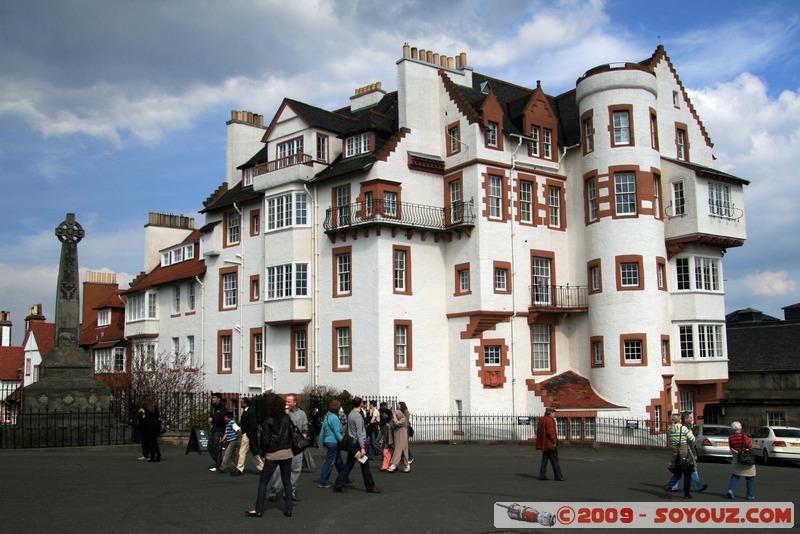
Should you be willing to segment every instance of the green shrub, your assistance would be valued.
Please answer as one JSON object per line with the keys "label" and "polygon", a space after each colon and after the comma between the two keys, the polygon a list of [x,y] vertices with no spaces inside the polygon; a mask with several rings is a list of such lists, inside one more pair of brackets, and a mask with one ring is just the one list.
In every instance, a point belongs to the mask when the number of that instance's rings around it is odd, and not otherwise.
{"label": "green shrub", "polygon": [[209,412],[203,412],[192,415],[187,423],[184,428],[185,431],[191,431],[195,429],[204,429],[209,428],[208,419],[211,415]]}

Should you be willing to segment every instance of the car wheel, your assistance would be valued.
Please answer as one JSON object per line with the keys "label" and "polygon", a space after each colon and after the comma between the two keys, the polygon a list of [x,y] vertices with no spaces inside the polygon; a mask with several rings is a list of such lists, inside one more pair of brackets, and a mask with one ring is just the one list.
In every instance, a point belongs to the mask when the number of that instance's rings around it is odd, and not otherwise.
{"label": "car wheel", "polygon": [[769,461],[769,454],[766,448],[764,448],[762,454],[762,460],[764,465],[768,465]]}

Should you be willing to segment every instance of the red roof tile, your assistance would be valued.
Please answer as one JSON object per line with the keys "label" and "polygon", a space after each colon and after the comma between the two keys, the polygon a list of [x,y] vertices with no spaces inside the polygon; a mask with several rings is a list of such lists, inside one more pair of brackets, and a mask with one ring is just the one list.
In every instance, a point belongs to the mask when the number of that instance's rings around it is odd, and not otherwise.
{"label": "red roof tile", "polygon": [[537,395],[541,397],[545,405],[564,410],[588,410],[622,408],[605,400],[594,391],[589,380],[572,371],[568,371],[541,382],[532,384],[532,388]]}
{"label": "red roof tile", "polygon": [[194,259],[165,267],[159,266],[155,267],[149,274],[138,278],[131,283],[131,287],[121,293],[124,295],[141,292],[145,291],[153,287],[173,282],[197,277],[205,274],[206,268],[204,260]]}
{"label": "red roof tile", "polygon": [[25,338],[23,343],[23,347],[26,345],[31,335],[34,336],[41,355],[44,358],[47,354],[55,345],[55,323],[51,323],[40,321],[31,321],[30,324],[29,331],[25,333]]}
{"label": "red roof tile", "polygon": [[16,381],[20,380],[20,376],[19,372],[22,368],[24,364],[24,352],[23,347],[9,346],[0,346],[0,380],[9,381]]}

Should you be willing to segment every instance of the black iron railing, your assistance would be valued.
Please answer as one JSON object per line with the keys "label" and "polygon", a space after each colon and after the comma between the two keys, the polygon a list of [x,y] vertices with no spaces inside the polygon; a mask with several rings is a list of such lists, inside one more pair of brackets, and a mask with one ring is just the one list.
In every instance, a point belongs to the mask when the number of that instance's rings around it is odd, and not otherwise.
{"label": "black iron railing", "polygon": [[588,293],[586,286],[530,285],[531,305],[532,308],[578,309],[587,307],[588,303],[587,295]]}
{"label": "black iron railing", "polygon": [[327,209],[324,227],[326,231],[376,224],[385,224],[433,230],[447,230],[461,227],[474,226],[475,221],[474,206],[473,200],[455,203],[446,208],[402,202],[397,202],[380,199],[375,199]]}

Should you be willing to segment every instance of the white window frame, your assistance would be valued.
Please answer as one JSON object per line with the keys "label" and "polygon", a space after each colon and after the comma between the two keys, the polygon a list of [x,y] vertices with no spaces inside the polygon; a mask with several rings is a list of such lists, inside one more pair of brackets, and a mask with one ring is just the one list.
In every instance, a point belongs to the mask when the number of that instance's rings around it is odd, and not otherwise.
{"label": "white window frame", "polygon": [[549,324],[532,323],[531,327],[532,359],[533,372],[546,372],[551,371],[551,328]]}
{"label": "white window frame", "polygon": [[639,262],[622,262],[620,265],[620,281],[621,287],[636,287],[640,286],[641,274],[639,271]]}
{"label": "white window frame", "polygon": [[550,185],[548,187],[548,218],[549,226],[555,228],[561,228],[561,187]]}
{"label": "white window frame", "polygon": [[269,232],[291,227],[303,227],[308,226],[308,198],[306,192],[294,191],[274,196],[267,198],[265,202],[266,220],[266,231]]}
{"label": "white window frame", "polygon": [[503,292],[507,291],[507,284],[508,270],[503,267],[495,267],[494,272],[494,287],[495,291]]}
{"label": "white window frame", "polygon": [[303,298],[308,297],[308,262],[297,262],[268,266],[266,269],[266,300],[278,300],[288,298]]}
{"label": "white window frame", "polygon": [[502,177],[497,175],[489,175],[487,191],[488,196],[489,218],[492,219],[502,219],[503,197]]}
{"label": "white window frame", "polygon": [[614,141],[614,145],[631,145],[630,130],[630,118],[629,111],[624,110],[613,111],[613,119]]}
{"label": "white window frame", "polygon": [[394,341],[395,349],[395,366],[401,368],[406,368],[408,365],[407,355],[408,357],[408,325],[404,324],[396,324],[395,327]]}
{"label": "white window frame", "polygon": [[686,214],[686,199],[683,181],[672,182],[673,212],[673,216],[681,216]]}
{"label": "white window frame", "polygon": [[298,329],[294,331],[294,349],[295,369],[306,369],[308,364],[307,361],[307,342],[308,334],[306,329]]}
{"label": "white window frame", "polygon": [[502,347],[499,345],[485,345],[484,348],[484,366],[500,366],[502,361]]}
{"label": "white window frame", "polygon": [[586,153],[593,152],[594,148],[593,137],[593,121],[591,117],[583,121],[583,130],[586,149]]}
{"label": "white window frame", "polygon": [[352,291],[352,280],[351,276],[352,268],[352,259],[350,251],[344,253],[336,254],[336,269],[337,277],[336,281],[337,287],[336,295],[349,295]]}
{"label": "white window frame", "polygon": [[263,358],[264,354],[263,337],[263,333],[260,332],[253,335],[252,339],[253,345],[253,354],[254,358],[253,364],[254,368],[259,370],[263,369]]}
{"label": "white window frame", "polygon": [[522,222],[529,223],[533,223],[533,183],[523,179],[519,184],[519,198],[520,220]]}
{"label": "white window frame", "polygon": [[238,282],[238,272],[232,272],[222,274],[222,282],[223,300],[222,307],[225,309],[237,308]]}
{"label": "white window frame", "polygon": [[111,308],[102,308],[98,310],[97,323],[98,327],[103,327],[111,325]]}
{"label": "white window frame", "polygon": [[233,211],[228,213],[227,214],[227,224],[226,228],[227,242],[228,245],[232,245],[239,244],[241,239],[241,217],[237,211]]}
{"label": "white window frame", "polygon": [[551,276],[552,263],[550,258],[535,256],[532,259],[532,272],[533,298],[534,304],[541,305],[550,305],[552,302],[552,293],[551,286],[552,274]]}
{"label": "white window frame", "polygon": [[539,157],[541,153],[540,147],[540,143],[539,126],[533,126],[531,130],[531,139],[530,143],[531,151],[531,155],[535,157]]}
{"label": "white window frame", "polygon": [[193,281],[188,283],[188,297],[187,295],[188,303],[188,311],[195,311],[196,307],[196,283]]}
{"label": "white window frame", "polygon": [[488,122],[486,126],[486,142],[488,146],[493,147],[498,147],[498,135],[499,125],[495,122]]}
{"label": "white window frame", "polygon": [[615,190],[615,203],[616,215],[637,215],[636,176],[634,172],[630,171],[614,172]]}
{"label": "white window frame", "polygon": [[543,134],[542,138],[543,144],[543,157],[546,159],[552,159],[552,129],[543,128]]}
{"label": "white window frame", "polygon": [[243,179],[242,186],[245,187],[252,186],[255,175],[255,167],[254,166],[243,169]]}
{"label": "white window frame", "polygon": [[408,256],[408,251],[404,249],[395,249],[393,254],[394,274],[394,291],[403,292],[407,290],[407,278],[408,268],[407,264]]}
{"label": "white window frame", "polygon": [[397,212],[398,196],[397,192],[391,191],[383,191],[383,215],[389,217],[397,217]]}
{"label": "white window frame", "polygon": [[709,182],[708,185],[709,199],[708,197],[709,211],[709,215],[724,218],[731,218],[733,215],[733,206],[731,198],[731,191],[729,185],[718,182]]}
{"label": "white window frame", "polygon": [[679,160],[686,161],[686,131],[680,128],[676,130],[676,139],[677,159]]}
{"label": "white window frame", "polygon": [[195,335],[190,335],[186,337],[186,349],[187,353],[186,364],[187,368],[193,369],[196,368],[195,353]]}
{"label": "white window frame", "polygon": [[224,335],[220,337],[220,344],[221,356],[220,360],[221,366],[221,371],[232,371],[232,359],[233,335]]}
{"label": "white window frame", "polygon": [[348,137],[345,142],[345,158],[356,156],[370,151],[370,132],[365,132]]}
{"label": "white window frame", "polygon": [[337,342],[337,356],[338,368],[348,369],[351,368],[351,338],[350,327],[346,326],[336,328]]}
{"label": "white window frame", "polygon": [[181,286],[176,284],[173,288],[173,313],[178,315],[181,311]]}
{"label": "white window frame", "polygon": [[635,364],[642,363],[644,351],[643,340],[639,339],[627,339],[623,341],[623,359],[625,364]]}
{"label": "white window frame", "polygon": [[587,193],[588,217],[590,222],[598,220],[598,210],[597,197],[596,178],[591,178],[586,181]]}
{"label": "white window frame", "polygon": [[277,151],[279,161],[297,154],[303,154],[303,136],[278,144]]}

